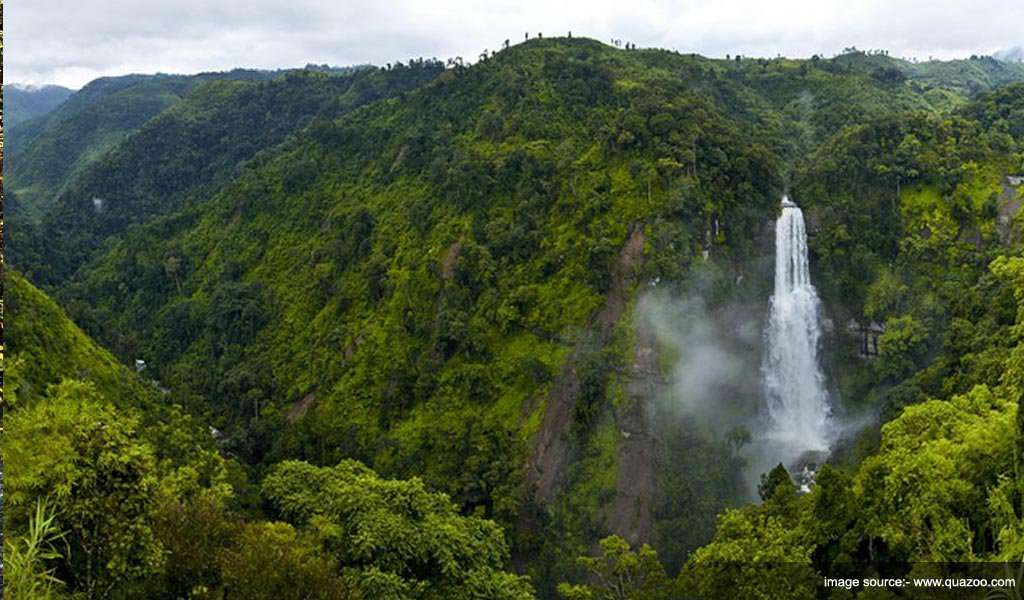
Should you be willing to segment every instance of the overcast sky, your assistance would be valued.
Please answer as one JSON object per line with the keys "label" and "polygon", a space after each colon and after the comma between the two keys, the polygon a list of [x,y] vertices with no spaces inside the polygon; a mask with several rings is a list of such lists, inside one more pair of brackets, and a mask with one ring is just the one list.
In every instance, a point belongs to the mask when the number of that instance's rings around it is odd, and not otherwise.
{"label": "overcast sky", "polygon": [[988,54],[1024,45],[1024,0],[595,0],[560,2],[549,0],[440,0],[420,2],[381,0],[91,0],[22,0],[6,3],[6,81],[35,84],[56,83],[76,88],[99,76],[139,72],[189,73],[238,67],[278,68],[327,63],[332,65],[377,64],[414,57],[475,57],[484,49],[497,49],[503,40],[522,41],[525,32],[593,37],[606,42],[614,37],[648,47],[662,47],[714,56],[729,54],[802,57],[817,53],[831,55],[848,46],[888,49],[895,56],[949,58]]}

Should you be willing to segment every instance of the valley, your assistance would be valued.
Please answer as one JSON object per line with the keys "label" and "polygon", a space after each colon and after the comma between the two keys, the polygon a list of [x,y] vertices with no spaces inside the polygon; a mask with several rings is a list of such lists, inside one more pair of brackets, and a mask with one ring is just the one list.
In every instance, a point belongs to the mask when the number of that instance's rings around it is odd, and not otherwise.
{"label": "valley", "polygon": [[[1019,218],[1024,170],[1024,66],[987,57],[916,63],[855,49],[832,58],[712,58],[660,49],[624,49],[577,37],[529,39],[469,65],[417,59],[375,67],[115,77],[92,82],[49,111],[11,125],[6,170],[5,523],[8,561],[48,514],[66,552],[22,563],[22,575],[52,574],[52,598],[452,598],[593,598],[610,564],[630,564],[631,598],[814,597],[823,579],[890,566],[902,576],[923,562],[1018,561],[1024,550],[1022,432],[1024,275]],[[805,490],[795,482],[802,452],[827,454]],[[797,227],[797,247],[776,241],[776,220]],[[796,292],[777,282],[779,265],[797,265]],[[807,350],[796,367],[765,358],[766,346],[790,357]],[[771,431],[797,450],[778,452]]]}

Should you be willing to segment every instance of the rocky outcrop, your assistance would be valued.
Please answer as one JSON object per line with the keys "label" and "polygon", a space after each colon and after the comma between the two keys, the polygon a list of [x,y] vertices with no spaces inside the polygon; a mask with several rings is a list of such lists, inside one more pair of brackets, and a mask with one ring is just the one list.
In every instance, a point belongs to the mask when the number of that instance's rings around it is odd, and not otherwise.
{"label": "rocky outcrop", "polygon": [[1022,194],[1022,186],[1024,186],[1024,177],[1008,176],[1002,183],[1003,190],[998,203],[998,210],[996,222],[998,235],[1001,243],[1008,243],[1013,240],[1012,231],[1012,223],[1014,218],[1019,212],[1024,201]]}
{"label": "rocky outcrop", "polygon": [[286,416],[286,419],[289,424],[293,424],[306,415],[312,406],[315,400],[315,388],[300,400],[292,404]]}
{"label": "rocky outcrop", "polygon": [[606,521],[609,531],[618,535],[633,545],[650,542],[654,533],[654,504],[658,483],[657,464],[658,440],[656,432],[655,400],[663,383],[655,343],[654,332],[647,326],[638,326],[633,360],[625,382],[626,403],[615,411],[615,420],[621,435],[618,453],[615,497],[609,508]]}
{"label": "rocky outcrop", "polygon": [[[527,471],[527,493],[532,500],[543,502],[550,500],[559,488],[564,478],[568,461],[575,404],[580,390],[580,380],[577,370],[578,359],[582,351],[600,351],[606,342],[612,330],[624,314],[642,260],[645,238],[644,225],[635,225],[612,268],[612,275],[604,306],[591,319],[587,328],[595,332],[597,336],[584,336],[571,353],[552,386],[548,396],[544,413]],[[595,349],[586,345],[597,345]]]}

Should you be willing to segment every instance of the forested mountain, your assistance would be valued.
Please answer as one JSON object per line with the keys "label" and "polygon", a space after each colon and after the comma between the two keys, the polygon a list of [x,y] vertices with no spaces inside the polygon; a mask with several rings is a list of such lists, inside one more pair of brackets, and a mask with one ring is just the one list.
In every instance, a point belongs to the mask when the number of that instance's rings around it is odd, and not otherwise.
{"label": "forested mountain", "polygon": [[236,70],[228,73],[213,73],[190,76],[162,75],[133,75],[97,79],[75,93],[50,112],[12,127],[7,136],[8,143],[5,147],[5,169],[8,180],[14,180],[6,187],[23,198],[29,213],[38,215],[45,210],[64,186],[75,178],[76,174],[103,155],[149,120],[176,102],[191,89],[205,82],[220,80],[259,80],[274,77],[275,72]]}
{"label": "forested mountain", "polygon": [[[245,162],[272,148],[316,119],[334,117],[363,104],[405,92],[433,79],[443,70],[439,64],[430,63],[420,67],[386,72],[366,68],[336,75],[317,70],[291,72],[263,82],[224,80],[203,84],[173,106],[146,122],[135,134],[79,172],[50,202],[54,205],[41,216],[38,225],[25,220],[12,226],[11,253],[16,262],[21,253],[30,254],[25,263],[45,265],[46,269],[27,274],[44,283],[67,278],[112,236],[122,232],[128,225],[184,210],[208,197],[239,174]],[[18,193],[19,211],[24,202]]]}
{"label": "forested mountain", "polygon": [[1020,81],[1024,75],[1024,63],[999,60],[990,56],[972,56],[967,59],[943,61],[931,60],[924,62],[909,61],[890,57],[885,51],[865,52],[852,49],[836,58],[835,63],[862,69],[870,68],[874,77],[884,80],[896,81],[907,79],[924,93],[934,89],[933,95],[959,96],[961,101],[972,94]]}
{"label": "forested mountain", "polygon": [[11,84],[4,87],[4,126],[10,127],[31,119],[42,116],[51,111],[69,97],[75,91],[61,86],[49,85],[39,87]]}
{"label": "forested mountain", "polygon": [[[842,573],[837,565],[1010,558],[1022,552],[1017,411],[1020,328],[1020,179],[1024,166],[1024,83],[1024,70],[988,59],[916,64],[858,51],[832,59],[713,59],[661,50],[619,50],[587,39],[543,39],[514,46],[469,66],[418,61],[340,75],[298,71],[260,82],[218,81],[190,88],[79,167],[53,179],[47,198],[25,197],[24,170],[8,174],[19,203],[36,205],[37,226],[12,224],[14,266],[45,287],[78,325],[126,364],[143,359],[151,400],[122,408],[144,437],[147,414],[168,411],[218,431],[207,459],[225,460],[231,478],[202,527],[236,526],[224,546],[191,549],[219,556],[214,572],[160,561],[104,580],[112,592],[88,591],[76,565],[52,560],[72,590],[124,598],[144,590],[209,585],[213,597],[260,567],[266,543],[294,543],[289,560],[306,563],[323,596],[442,597],[455,586],[476,585],[481,597],[527,597],[534,592],[502,568],[528,574],[538,597],[578,597],[598,592],[601,569],[628,564],[635,598],[755,596],[785,581],[734,571],[749,556],[797,563],[787,597],[811,597],[822,576]],[[745,424],[758,412],[758,381],[759,332],[771,278],[767,230],[786,191],[808,211],[812,271],[832,327],[825,340],[828,377],[853,425],[810,493],[800,493],[783,468],[763,478],[762,504],[749,506]],[[397,566],[353,551],[364,516],[343,500],[403,493],[420,498],[453,535],[440,545],[414,516],[396,516],[410,542]],[[862,358],[850,324],[878,324],[878,357]],[[710,372],[732,366],[725,382],[695,379],[688,362],[705,349]],[[70,328],[51,309],[26,318],[26,331]],[[7,429],[45,436],[31,409],[17,409]],[[9,515],[15,531],[26,531],[30,503]],[[19,352],[16,300],[10,334],[17,375]],[[42,135],[22,148],[23,156],[46,156]],[[457,548],[456,567],[444,567],[441,547]],[[166,530],[158,544],[186,543]]]}

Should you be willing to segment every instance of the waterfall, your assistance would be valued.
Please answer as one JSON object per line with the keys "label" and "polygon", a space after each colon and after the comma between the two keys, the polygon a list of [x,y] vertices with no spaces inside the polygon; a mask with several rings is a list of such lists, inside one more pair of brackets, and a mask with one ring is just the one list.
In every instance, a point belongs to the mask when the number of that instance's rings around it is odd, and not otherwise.
{"label": "waterfall", "polygon": [[824,377],[817,356],[820,337],[820,303],[809,276],[806,233],[802,210],[785,195],[782,200],[782,212],[776,223],[774,292],[770,301],[768,324],[765,332],[766,346],[762,371],[769,420],[765,438],[775,454],[772,460],[792,467],[809,455],[828,453],[831,443],[830,410]]}

